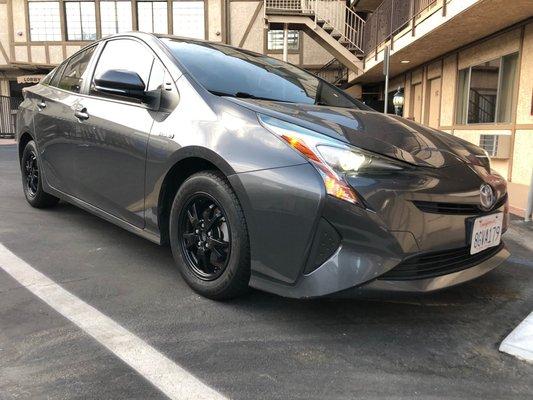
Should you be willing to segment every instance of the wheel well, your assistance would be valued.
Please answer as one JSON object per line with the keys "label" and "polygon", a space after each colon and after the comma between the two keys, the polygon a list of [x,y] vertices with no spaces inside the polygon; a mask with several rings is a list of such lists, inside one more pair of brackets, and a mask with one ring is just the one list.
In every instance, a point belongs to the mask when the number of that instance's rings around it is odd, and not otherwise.
{"label": "wheel well", "polygon": [[169,238],[169,222],[171,206],[175,196],[179,188],[188,177],[198,172],[210,170],[218,171],[225,176],[221,170],[212,163],[202,158],[192,157],[180,161],[173,166],[167,174],[163,182],[160,193],[158,204],[158,220],[161,238],[161,243],[168,244]]}
{"label": "wheel well", "polygon": [[29,141],[33,140],[33,138],[29,133],[25,132],[21,135],[21,136],[19,140],[18,153],[19,151],[19,162],[22,158],[22,156],[24,149]]}

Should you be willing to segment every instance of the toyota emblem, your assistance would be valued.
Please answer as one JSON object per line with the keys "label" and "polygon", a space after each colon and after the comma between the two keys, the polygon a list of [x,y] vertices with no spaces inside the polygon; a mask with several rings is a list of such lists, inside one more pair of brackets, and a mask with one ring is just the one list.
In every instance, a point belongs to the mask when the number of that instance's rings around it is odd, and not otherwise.
{"label": "toyota emblem", "polygon": [[485,183],[481,185],[480,190],[480,197],[481,205],[484,210],[489,210],[494,206],[495,202],[495,195],[493,190],[491,186]]}

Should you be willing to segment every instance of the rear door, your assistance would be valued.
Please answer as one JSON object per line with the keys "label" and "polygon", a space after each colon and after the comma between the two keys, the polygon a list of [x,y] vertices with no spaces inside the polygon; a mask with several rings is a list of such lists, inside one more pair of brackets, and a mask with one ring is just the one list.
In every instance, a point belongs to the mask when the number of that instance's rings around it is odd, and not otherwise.
{"label": "rear door", "polygon": [[80,188],[79,197],[86,202],[140,228],[144,227],[144,191],[146,152],[149,135],[156,113],[148,109],[145,105],[134,99],[99,92],[94,85],[94,79],[109,70],[125,70],[136,72],[147,86],[155,56],[150,48],[140,41],[132,38],[117,38],[106,42],[96,64],[88,95],[77,106],[85,116],[79,123],[79,130],[83,148],[76,160],[77,177]]}
{"label": "rear door", "polygon": [[37,111],[34,118],[34,126],[37,143],[41,156],[42,164],[46,181],[51,187],[64,193],[75,196],[77,192],[77,181],[75,169],[75,161],[78,147],[80,143],[77,127],[78,120],[75,115],[75,109],[80,100],[80,91],[88,71],[88,66],[95,51],[96,46],[92,46],[77,53],[62,64],[48,84],[40,85],[34,92]]}

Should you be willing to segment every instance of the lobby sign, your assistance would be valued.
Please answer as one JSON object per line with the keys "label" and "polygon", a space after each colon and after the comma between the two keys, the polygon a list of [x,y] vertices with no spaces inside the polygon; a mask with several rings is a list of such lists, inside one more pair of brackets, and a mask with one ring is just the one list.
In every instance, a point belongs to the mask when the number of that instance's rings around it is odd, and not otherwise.
{"label": "lobby sign", "polygon": [[36,84],[40,82],[40,80],[45,76],[43,75],[25,75],[17,77],[17,83],[22,84]]}

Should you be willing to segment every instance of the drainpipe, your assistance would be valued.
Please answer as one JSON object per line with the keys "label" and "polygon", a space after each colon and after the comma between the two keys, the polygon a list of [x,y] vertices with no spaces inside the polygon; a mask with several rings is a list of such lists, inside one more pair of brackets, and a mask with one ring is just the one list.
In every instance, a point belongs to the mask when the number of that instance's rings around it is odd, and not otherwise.
{"label": "drainpipe", "polygon": [[531,179],[531,183],[529,188],[528,201],[528,202],[525,215],[525,221],[528,222],[532,220],[533,214],[533,170],[532,172]]}
{"label": "drainpipe", "polygon": [[288,24],[284,24],[283,46],[283,60],[284,62],[288,62]]}

